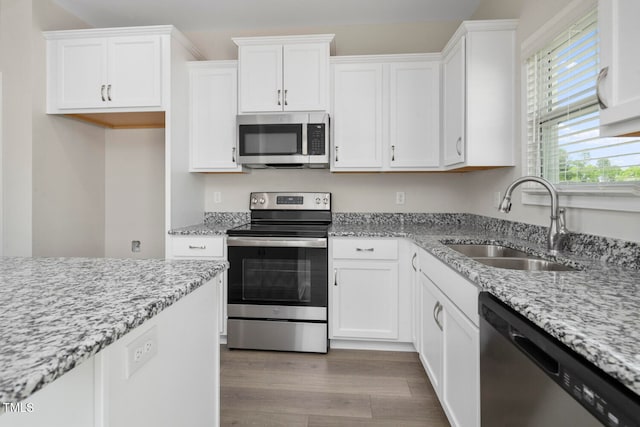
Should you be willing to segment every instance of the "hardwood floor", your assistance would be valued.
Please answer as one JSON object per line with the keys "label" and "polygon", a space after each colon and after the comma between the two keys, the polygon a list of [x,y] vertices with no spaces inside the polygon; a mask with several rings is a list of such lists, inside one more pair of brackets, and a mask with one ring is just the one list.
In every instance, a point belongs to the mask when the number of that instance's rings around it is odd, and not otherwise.
{"label": "hardwood floor", "polygon": [[380,352],[332,349],[327,355],[297,353],[230,350],[221,346],[221,426],[305,427],[366,426],[422,426],[437,427],[449,425],[416,353],[396,352]]}

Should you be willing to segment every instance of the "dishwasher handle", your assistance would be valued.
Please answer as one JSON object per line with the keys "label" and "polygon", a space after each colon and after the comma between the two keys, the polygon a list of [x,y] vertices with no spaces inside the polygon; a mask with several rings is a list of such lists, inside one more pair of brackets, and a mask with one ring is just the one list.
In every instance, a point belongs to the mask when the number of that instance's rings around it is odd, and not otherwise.
{"label": "dishwasher handle", "polygon": [[518,332],[515,328],[511,327],[509,334],[512,342],[526,355],[548,374],[554,376],[558,376],[560,372],[559,362],[554,358],[526,337]]}

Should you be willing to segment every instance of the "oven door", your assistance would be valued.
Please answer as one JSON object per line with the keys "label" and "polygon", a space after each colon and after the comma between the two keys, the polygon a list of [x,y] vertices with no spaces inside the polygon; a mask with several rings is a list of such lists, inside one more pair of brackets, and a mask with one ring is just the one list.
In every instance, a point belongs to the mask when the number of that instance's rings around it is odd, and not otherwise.
{"label": "oven door", "polygon": [[[328,275],[327,271],[328,255],[326,238],[236,237],[228,237],[228,258],[230,265],[228,276],[228,298],[230,317],[302,318],[305,311],[326,313],[328,294]],[[266,307],[270,314],[261,314]],[[309,308],[322,308],[322,310],[309,310]]]}

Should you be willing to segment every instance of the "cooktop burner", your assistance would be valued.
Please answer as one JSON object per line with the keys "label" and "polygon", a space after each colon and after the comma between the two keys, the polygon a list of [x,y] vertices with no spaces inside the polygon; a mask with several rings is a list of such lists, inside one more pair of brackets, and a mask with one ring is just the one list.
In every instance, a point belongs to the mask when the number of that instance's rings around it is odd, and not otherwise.
{"label": "cooktop burner", "polygon": [[227,230],[228,236],[298,237],[326,237],[331,223],[331,193],[326,193],[256,192],[250,194],[251,223],[246,224]]}
{"label": "cooktop burner", "polygon": [[328,232],[329,224],[313,223],[290,223],[285,222],[281,223],[271,223],[267,224],[261,223],[249,223],[227,230],[228,236],[243,236],[286,237],[326,237]]}

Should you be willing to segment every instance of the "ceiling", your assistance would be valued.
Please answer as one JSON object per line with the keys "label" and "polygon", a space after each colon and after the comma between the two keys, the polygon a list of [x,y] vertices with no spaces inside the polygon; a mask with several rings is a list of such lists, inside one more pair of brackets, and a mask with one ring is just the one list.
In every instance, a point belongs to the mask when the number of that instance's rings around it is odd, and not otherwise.
{"label": "ceiling", "polygon": [[107,0],[53,0],[58,4],[90,25],[96,27],[130,26],[172,24],[184,31],[194,31],[228,29],[271,28],[294,28],[336,25],[439,21],[459,21],[470,18],[477,8],[481,0]]}

